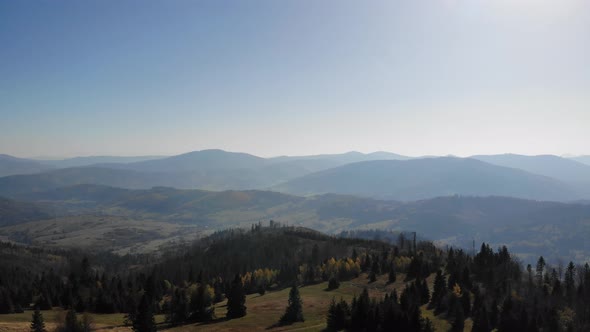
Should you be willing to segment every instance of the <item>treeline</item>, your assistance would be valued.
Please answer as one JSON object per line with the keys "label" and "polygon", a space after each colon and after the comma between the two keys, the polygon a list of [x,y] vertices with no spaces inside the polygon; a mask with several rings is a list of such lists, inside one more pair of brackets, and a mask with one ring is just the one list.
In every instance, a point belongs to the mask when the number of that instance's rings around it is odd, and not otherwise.
{"label": "treeline", "polygon": [[590,331],[590,268],[587,264],[583,266],[576,266],[570,261],[563,277],[559,275],[556,269],[548,267],[541,256],[535,270],[529,264],[524,272],[519,261],[513,258],[505,246],[494,252],[487,244],[482,244],[480,251],[473,258],[462,251],[449,251],[446,267],[447,277],[438,273],[431,305],[439,312],[445,312],[457,321],[470,316],[473,320],[473,331],[489,331],[494,328],[500,331]]}
{"label": "treeline", "polygon": [[417,279],[404,288],[400,298],[395,290],[390,294],[386,294],[381,300],[370,299],[366,287],[359,297],[354,296],[350,305],[342,299],[338,302],[332,301],[328,310],[327,323],[327,329],[333,331],[347,330],[356,331],[389,331],[426,332],[435,331],[431,321],[422,317],[420,309],[421,305],[428,303],[429,295],[429,290],[425,280]]}
{"label": "treeline", "polygon": [[38,308],[44,311],[59,306],[76,312],[111,313],[125,313],[129,324],[135,326],[141,322],[150,325],[154,314],[165,314],[168,324],[183,324],[189,322],[208,321],[214,319],[213,304],[228,299],[227,318],[244,316],[247,312],[245,298],[247,294],[258,293],[263,294],[267,291],[331,280],[332,284],[358,277],[363,271],[373,276],[382,273],[406,272],[410,275],[431,272],[440,264],[440,251],[431,245],[424,247],[424,251],[430,253],[430,259],[413,259],[409,256],[400,254],[397,247],[377,241],[333,237],[304,228],[285,227],[273,222],[265,228],[260,224],[253,225],[250,230],[233,229],[219,232],[191,246],[163,256],[157,262],[150,264],[149,259],[144,257],[128,258],[128,264],[137,266],[131,269],[124,269],[122,263],[120,269],[115,271],[102,265],[105,261],[97,256],[76,259],[64,258],[68,263],[57,269],[52,268],[36,273],[18,266],[8,266],[2,272],[0,283],[0,313],[18,312],[25,308]]}

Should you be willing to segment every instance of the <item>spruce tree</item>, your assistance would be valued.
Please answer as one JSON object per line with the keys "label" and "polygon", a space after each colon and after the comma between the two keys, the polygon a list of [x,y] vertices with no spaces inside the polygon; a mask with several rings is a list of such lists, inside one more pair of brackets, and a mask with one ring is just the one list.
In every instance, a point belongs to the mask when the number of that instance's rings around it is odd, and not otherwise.
{"label": "spruce tree", "polygon": [[392,266],[389,272],[388,277],[388,283],[394,283],[396,280],[396,273],[394,267]]}
{"label": "spruce tree", "polygon": [[435,330],[431,320],[429,318],[425,318],[423,324],[422,328],[422,332],[435,332]]}
{"label": "spruce tree", "polygon": [[149,301],[148,297],[145,293],[142,298],[138,307],[136,316],[132,327],[133,331],[138,332],[151,332],[156,331],[154,316],[153,314],[151,301]]}
{"label": "spruce tree", "polygon": [[31,332],[46,332],[43,316],[39,309],[37,307],[32,315],[32,321],[30,329],[31,329]]}
{"label": "spruce tree", "polygon": [[333,297],[329,307],[327,318],[327,329],[331,331],[336,331],[338,330],[337,325],[338,327],[337,316],[337,306]]}
{"label": "spruce tree", "polygon": [[64,325],[58,328],[57,331],[62,332],[82,332],[83,328],[77,318],[76,311],[73,309],[69,309],[65,317],[65,320]]}
{"label": "spruce tree", "polygon": [[302,309],[302,302],[300,296],[299,291],[296,285],[293,285],[290,291],[289,296],[288,305],[284,314],[281,318],[279,322],[284,323],[303,322],[304,320]]}
{"label": "spruce tree", "polygon": [[484,305],[479,310],[479,311],[474,320],[473,325],[472,332],[489,332],[491,329],[487,311]]}
{"label": "spruce tree", "polygon": [[456,332],[462,332],[464,329],[464,322],[465,318],[462,306],[458,303],[457,303],[455,307],[455,318],[452,325],[451,330],[451,331]]}
{"label": "spruce tree", "polygon": [[443,275],[441,270],[439,270],[436,275],[434,283],[434,287],[432,295],[430,301],[430,307],[438,310],[439,312],[441,302],[447,292],[445,278]]}
{"label": "spruce tree", "polygon": [[245,307],[246,296],[242,281],[240,276],[236,275],[233,281],[228,295],[227,308],[227,313],[226,317],[230,319],[242,317],[246,315],[246,305]]}

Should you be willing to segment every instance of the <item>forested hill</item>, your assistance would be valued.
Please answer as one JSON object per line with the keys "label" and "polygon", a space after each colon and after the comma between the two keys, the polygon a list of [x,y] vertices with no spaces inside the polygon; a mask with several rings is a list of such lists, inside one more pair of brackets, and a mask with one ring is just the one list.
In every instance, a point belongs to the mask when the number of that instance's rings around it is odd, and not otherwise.
{"label": "forested hill", "polygon": [[292,328],[318,328],[332,330],[368,331],[397,330],[413,332],[444,331],[562,331],[587,331],[590,321],[587,313],[590,294],[590,266],[571,263],[559,274],[560,266],[553,266],[540,257],[536,266],[523,267],[505,247],[494,250],[484,243],[474,255],[457,248],[438,249],[432,243],[407,241],[390,244],[384,242],[329,236],[306,228],[288,227],[272,222],[267,226],[255,223],[250,230],[236,229],[218,232],[189,246],[172,251],[161,257],[133,256],[118,258],[104,254],[86,256],[78,252],[47,253],[43,250],[4,244],[0,245],[0,314],[17,313],[7,317],[18,318],[18,311],[39,307],[44,315],[66,309],[70,318],[60,323],[66,326],[85,326],[87,320],[78,321],[75,316],[84,312],[111,316],[124,325],[123,317],[114,313],[124,313],[125,320],[134,331],[153,331],[157,328],[178,331],[198,331],[205,328],[261,331],[278,330],[292,324]]}
{"label": "forested hill", "polygon": [[45,219],[52,216],[52,209],[33,203],[16,201],[2,197],[0,197],[0,226],[22,223],[29,221]]}
{"label": "forested hill", "polygon": [[[131,236],[124,243],[133,245],[132,240],[145,240],[145,237],[137,236],[137,225],[145,221],[178,224],[211,231],[233,227],[246,227],[255,222],[272,219],[329,233],[336,233],[350,229],[413,230],[434,241],[451,245],[471,246],[472,241],[507,245],[527,261],[541,254],[553,258],[562,256],[584,261],[590,257],[590,249],[585,243],[590,234],[590,205],[539,201],[502,197],[449,196],[411,202],[400,202],[331,194],[303,197],[268,191],[251,190],[243,191],[226,191],[182,190],[164,187],[137,190],[91,185],[78,185],[18,195],[19,202],[11,201],[11,206],[32,206],[26,217],[16,218],[20,214],[11,209],[0,215],[5,224],[15,224],[10,227],[0,227],[0,235],[19,242],[26,235],[27,242],[54,246],[67,241],[70,235],[80,238],[97,233],[83,225],[100,225],[109,235],[108,224],[101,221],[106,214],[119,220],[110,224],[117,229],[116,234],[127,234]],[[35,219],[45,219],[46,214],[29,214],[39,208],[43,212],[51,211],[52,217],[68,215],[57,220],[46,220],[33,223],[22,223]],[[166,239],[167,235],[157,230],[150,238]],[[104,237],[99,243],[108,243],[109,239]],[[170,228],[165,224],[158,227],[164,230]],[[102,246],[96,249],[109,249],[113,246]],[[54,232],[63,234],[56,240]]]}

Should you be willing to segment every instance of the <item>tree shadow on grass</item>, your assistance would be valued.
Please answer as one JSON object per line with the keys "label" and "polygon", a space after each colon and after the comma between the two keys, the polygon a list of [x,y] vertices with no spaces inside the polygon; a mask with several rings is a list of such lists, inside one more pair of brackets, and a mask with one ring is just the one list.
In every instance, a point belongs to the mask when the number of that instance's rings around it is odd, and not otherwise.
{"label": "tree shadow on grass", "polygon": [[295,323],[293,322],[281,322],[279,321],[267,327],[266,330],[270,330],[274,328],[280,327],[289,326]]}

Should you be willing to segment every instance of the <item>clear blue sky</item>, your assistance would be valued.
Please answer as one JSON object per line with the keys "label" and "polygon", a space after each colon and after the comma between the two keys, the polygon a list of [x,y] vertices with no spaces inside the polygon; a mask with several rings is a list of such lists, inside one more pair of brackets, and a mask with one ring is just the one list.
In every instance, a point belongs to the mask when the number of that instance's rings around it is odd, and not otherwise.
{"label": "clear blue sky", "polygon": [[112,0],[78,1],[6,0],[0,2],[0,152],[20,156],[121,155],[172,154],[209,148],[248,152],[263,156],[385,150],[409,155],[498,153],[509,152],[528,154],[590,154],[590,2],[582,0],[527,0],[289,1],[130,1]]}

